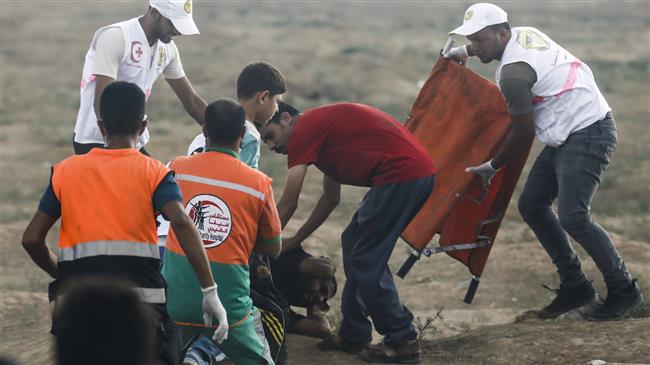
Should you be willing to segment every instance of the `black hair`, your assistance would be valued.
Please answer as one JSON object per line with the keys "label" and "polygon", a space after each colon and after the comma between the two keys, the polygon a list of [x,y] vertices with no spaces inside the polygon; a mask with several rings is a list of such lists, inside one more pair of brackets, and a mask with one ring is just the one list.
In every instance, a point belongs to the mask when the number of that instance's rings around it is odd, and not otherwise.
{"label": "black hair", "polygon": [[279,100],[278,105],[278,111],[269,119],[268,123],[274,123],[279,124],[280,122],[280,117],[283,112],[289,113],[292,116],[299,115],[300,111],[291,105],[285,102]]}
{"label": "black hair", "polygon": [[259,61],[248,65],[242,70],[237,79],[237,98],[246,100],[254,97],[257,92],[265,91],[269,91],[271,96],[286,93],[285,79],[278,69],[269,63],[263,61]]}
{"label": "black hair", "polygon": [[244,108],[237,102],[231,99],[225,98],[221,98],[207,105],[204,118],[207,132],[210,142],[223,143],[233,143],[241,134],[243,129],[245,129],[245,122],[246,118]]}
{"label": "black hair", "polygon": [[125,136],[133,134],[137,132],[141,126],[144,118],[145,110],[145,96],[143,91],[136,85],[132,83],[121,81],[117,81],[109,84],[104,90],[101,95],[100,102],[100,118],[104,124],[107,134]]}
{"label": "black hair", "polygon": [[77,365],[81,364],[110,365],[118,364],[127,365],[138,365],[150,363],[154,350],[154,334],[156,328],[151,309],[141,300],[138,294],[125,283],[110,277],[87,277],[72,282],[66,289],[60,305],[55,309],[53,326],[56,337],[56,356],[58,365]]}
{"label": "black hair", "polygon": [[503,23],[491,25],[486,28],[488,28],[493,31],[496,32],[503,30],[510,32],[511,30],[511,28],[508,22],[505,22]]}

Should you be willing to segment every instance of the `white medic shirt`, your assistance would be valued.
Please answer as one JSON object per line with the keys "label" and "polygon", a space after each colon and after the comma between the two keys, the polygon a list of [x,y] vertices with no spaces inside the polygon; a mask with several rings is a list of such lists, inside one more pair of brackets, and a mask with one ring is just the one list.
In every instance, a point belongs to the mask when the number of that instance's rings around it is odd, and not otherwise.
{"label": "white medic shirt", "polygon": [[[96,31],[86,55],[80,87],[80,106],[74,131],[75,135],[74,140],[78,143],[105,143],[97,124],[97,120],[93,105],[95,93],[95,74],[104,75],[120,81],[126,81],[134,83],[140,87],[148,98],[151,93],[152,86],[162,73],[166,79],[177,79],[185,76],[177,48],[172,40],[168,45],[158,40],[151,48],[137,17],[129,20],[104,27]],[[142,147],[149,141],[149,131],[145,130],[138,143],[138,148]]]}
{"label": "white medic shirt", "polygon": [[506,46],[495,77],[499,86],[501,79],[501,71],[504,65],[519,62],[525,62],[536,72],[537,80],[531,90],[533,97],[533,114],[536,134],[540,141],[546,145],[554,147],[562,145],[571,133],[584,128],[603,118],[611,109],[596,84],[592,72],[588,66],[552,40],[546,35],[533,27],[514,27],[510,41]]}

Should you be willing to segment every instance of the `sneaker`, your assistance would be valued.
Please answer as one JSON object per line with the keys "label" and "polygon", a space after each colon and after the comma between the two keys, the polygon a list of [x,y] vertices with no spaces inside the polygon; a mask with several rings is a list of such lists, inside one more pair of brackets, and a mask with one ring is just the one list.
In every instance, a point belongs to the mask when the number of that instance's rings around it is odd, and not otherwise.
{"label": "sneaker", "polygon": [[620,320],[629,315],[629,313],[643,302],[644,298],[635,278],[630,286],[621,290],[615,291],[608,291],[607,297],[602,305],[598,306],[595,310],[587,314],[586,318],[589,320],[594,321]]}
{"label": "sneaker", "polygon": [[201,355],[198,351],[193,351],[193,349],[190,349],[186,354],[183,360],[182,365],[210,365],[210,361],[205,359]]}
{"label": "sneaker", "polygon": [[367,342],[357,343],[348,341],[344,339],[339,335],[333,335],[329,337],[322,340],[315,345],[321,351],[325,352],[340,351],[352,354],[358,354],[363,350],[368,348],[371,342]]}
{"label": "sneaker", "polygon": [[585,282],[576,287],[568,288],[561,284],[559,289],[552,289],[545,285],[544,287],[556,293],[556,296],[552,302],[537,313],[538,317],[542,319],[554,319],[565,313],[592,303],[596,300],[596,292],[590,281],[585,281]]}
{"label": "sneaker", "polygon": [[416,340],[411,340],[402,344],[396,345],[388,344],[384,341],[378,344],[370,346],[369,348],[362,351],[359,355],[363,361],[371,363],[386,363],[409,364],[417,364],[421,362],[422,358],[421,354],[422,350],[420,341]]}

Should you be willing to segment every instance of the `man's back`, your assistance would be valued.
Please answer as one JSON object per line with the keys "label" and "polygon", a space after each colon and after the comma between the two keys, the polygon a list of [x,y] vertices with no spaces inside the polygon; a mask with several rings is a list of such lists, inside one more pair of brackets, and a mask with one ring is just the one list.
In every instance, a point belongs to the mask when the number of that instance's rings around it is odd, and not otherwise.
{"label": "man's back", "polygon": [[[228,312],[229,322],[239,321],[249,313],[252,307],[249,285],[248,262],[256,244],[261,241],[270,244],[279,244],[280,227],[272,191],[270,178],[240,161],[234,152],[226,149],[210,150],[188,157],[180,157],[172,162],[171,167],[174,171],[183,195],[185,210],[195,223],[203,241],[211,267],[217,281],[219,293]],[[163,273],[169,284],[169,308],[174,320],[182,322],[202,323],[202,319],[194,313],[187,310],[196,299],[184,294],[197,284],[186,269],[188,265],[172,229],[168,238]]]}
{"label": "man's back", "polygon": [[52,177],[52,190],[60,206],[61,224],[59,243],[57,279],[59,288],[65,286],[69,280],[88,275],[106,275],[121,278],[131,283],[147,302],[154,304],[163,313],[165,304],[164,282],[158,271],[159,263],[154,215],[154,194],[159,184],[169,175],[169,170],[160,163],[141,154],[136,149],[103,149],[95,148],[87,155],[71,157],[54,166]]}
{"label": "man's back", "polygon": [[425,150],[409,131],[387,114],[370,106],[351,103],[340,103],[314,108],[306,111],[294,126],[288,147],[288,163],[289,167],[301,164],[314,164],[327,175],[341,183],[362,186],[372,186],[389,183],[407,181],[430,175],[435,172],[432,161]]}
{"label": "man's back", "polygon": [[[114,150],[95,148],[88,155],[72,156],[55,166],[52,181],[54,191],[61,202],[62,214],[62,226],[60,244],[66,248],[72,241],[127,240],[138,242],[155,243],[157,239],[155,232],[155,224],[152,197],[159,183],[170,172],[161,163],[145,156],[134,149],[118,149]],[[129,219],[120,219],[124,215],[128,215]],[[92,229],[81,227],[89,225]]]}

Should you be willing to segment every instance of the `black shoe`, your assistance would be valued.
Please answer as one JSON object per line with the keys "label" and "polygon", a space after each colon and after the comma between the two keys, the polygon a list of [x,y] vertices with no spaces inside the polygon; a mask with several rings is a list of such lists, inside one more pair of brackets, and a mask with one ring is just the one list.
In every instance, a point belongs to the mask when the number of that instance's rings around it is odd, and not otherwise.
{"label": "black shoe", "polygon": [[545,285],[543,286],[548,289],[555,292],[556,296],[552,302],[537,313],[540,319],[553,319],[565,313],[589,304],[596,300],[596,293],[590,281],[585,281],[585,282],[576,287],[568,288],[561,284],[559,289],[552,289]]}
{"label": "black shoe", "polygon": [[598,306],[595,310],[587,314],[586,319],[593,321],[597,321],[620,320],[627,316],[631,311],[642,303],[644,299],[643,295],[635,279],[634,279],[631,285],[624,289],[617,291],[608,291],[607,297],[602,305]]}
{"label": "black shoe", "polygon": [[359,356],[363,361],[373,363],[386,363],[409,364],[418,364],[422,361],[421,354],[422,350],[420,341],[416,340],[411,340],[397,345],[389,344],[384,341],[375,345],[371,345],[369,348],[362,351]]}
{"label": "black shoe", "polygon": [[352,354],[357,354],[363,350],[368,348],[371,342],[367,342],[357,343],[351,342],[344,339],[339,335],[333,335],[329,337],[322,340],[315,345],[320,351],[327,352],[336,351],[340,351]]}

